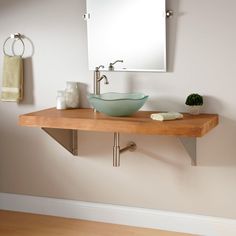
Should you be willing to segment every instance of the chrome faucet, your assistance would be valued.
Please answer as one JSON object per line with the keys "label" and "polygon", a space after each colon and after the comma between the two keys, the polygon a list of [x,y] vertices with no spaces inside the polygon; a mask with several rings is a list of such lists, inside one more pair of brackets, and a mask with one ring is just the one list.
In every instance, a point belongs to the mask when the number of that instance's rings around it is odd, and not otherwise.
{"label": "chrome faucet", "polygon": [[118,61],[119,62],[123,63],[123,60],[117,60],[114,62],[109,64],[109,68],[108,66],[109,71],[114,71],[114,63],[115,65]]}
{"label": "chrome faucet", "polygon": [[104,75],[101,76],[99,69],[101,68],[105,68],[103,67],[105,66],[101,65],[100,66],[95,68],[94,75],[94,94],[96,95],[100,95],[100,84],[101,80],[105,79],[103,80],[105,80],[104,84],[109,84],[107,77]]}

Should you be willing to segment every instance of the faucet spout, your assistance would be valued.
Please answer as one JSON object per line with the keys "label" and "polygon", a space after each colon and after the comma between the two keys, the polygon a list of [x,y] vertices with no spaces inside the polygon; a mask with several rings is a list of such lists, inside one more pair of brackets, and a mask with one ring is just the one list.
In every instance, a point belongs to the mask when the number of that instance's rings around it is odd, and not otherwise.
{"label": "faucet spout", "polygon": [[94,75],[94,94],[96,95],[100,95],[100,81],[104,79],[104,84],[109,84],[107,77],[104,75],[101,76],[99,69],[101,68],[105,68],[104,67],[103,65],[100,66],[95,68]]}
{"label": "faucet spout", "polygon": [[109,82],[106,75],[102,75],[98,80],[98,82],[99,82],[104,79],[104,81],[105,79],[104,84],[109,84]]}

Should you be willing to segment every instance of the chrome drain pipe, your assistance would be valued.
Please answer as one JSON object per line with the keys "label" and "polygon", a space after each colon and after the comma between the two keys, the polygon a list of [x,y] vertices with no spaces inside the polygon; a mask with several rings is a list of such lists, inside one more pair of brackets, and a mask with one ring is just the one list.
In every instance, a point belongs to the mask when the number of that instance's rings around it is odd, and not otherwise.
{"label": "chrome drain pipe", "polygon": [[135,151],[137,147],[135,143],[133,142],[127,143],[129,144],[125,147],[121,149],[120,148],[119,144],[120,140],[119,141],[120,137],[120,136],[118,132],[115,132],[114,134],[114,138],[113,155],[113,167],[119,167],[120,165],[120,154],[124,152],[129,150],[130,151]]}

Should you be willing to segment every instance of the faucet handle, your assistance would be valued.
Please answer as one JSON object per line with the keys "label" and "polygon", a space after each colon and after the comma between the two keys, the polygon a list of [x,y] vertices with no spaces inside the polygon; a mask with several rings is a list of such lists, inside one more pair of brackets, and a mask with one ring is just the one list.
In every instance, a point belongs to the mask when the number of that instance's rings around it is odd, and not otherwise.
{"label": "faucet handle", "polygon": [[114,71],[114,64],[117,64],[115,63],[119,62],[123,63],[125,61],[121,60],[117,60],[114,62],[109,64],[109,71]]}
{"label": "faucet handle", "polygon": [[96,72],[97,70],[98,72],[101,67],[103,70],[104,67],[105,66],[101,65],[97,67],[95,67]]}

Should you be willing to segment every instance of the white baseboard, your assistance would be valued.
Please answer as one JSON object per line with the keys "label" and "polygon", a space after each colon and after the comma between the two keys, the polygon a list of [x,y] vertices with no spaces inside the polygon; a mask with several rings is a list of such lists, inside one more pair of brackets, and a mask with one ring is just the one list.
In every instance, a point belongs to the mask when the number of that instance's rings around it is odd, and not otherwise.
{"label": "white baseboard", "polygon": [[12,194],[0,193],[0,209],[48,215],[79,219],[110,223],[149,228],[180,232],[208,236],[236,236],[236,220],[198,215],[177,213],[148,209],[105,204],[68,200],[40,197]]}

